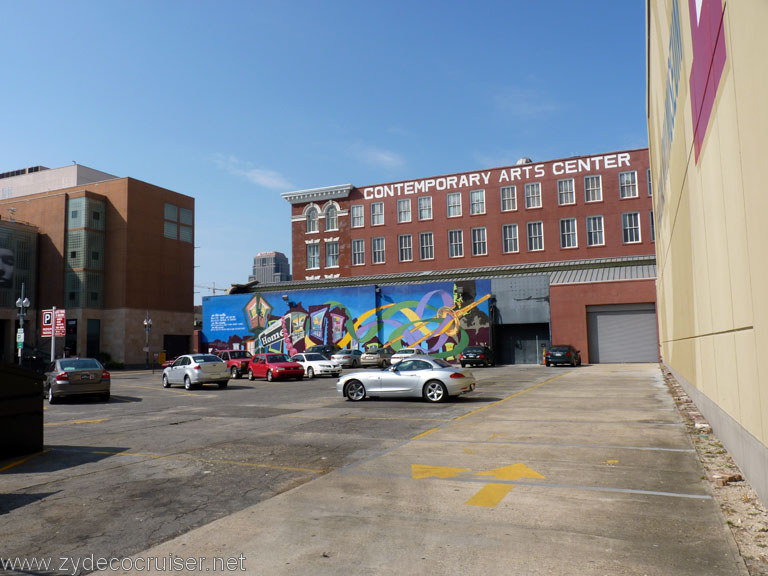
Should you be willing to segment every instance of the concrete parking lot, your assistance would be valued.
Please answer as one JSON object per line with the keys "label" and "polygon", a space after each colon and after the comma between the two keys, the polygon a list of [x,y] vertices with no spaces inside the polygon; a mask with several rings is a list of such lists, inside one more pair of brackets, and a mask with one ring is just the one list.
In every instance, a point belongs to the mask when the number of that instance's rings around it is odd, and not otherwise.
{"label": "concrete parking lot", "polygon": [[121,565],[126,573],[146,573],[146,560],[172,561],[207,558],[175,572],[208,572],[226,567],[209,563],[214,558],[231,561],[232,569],[254,574],[560,574],[736,575],[747,573],[656,365],[607,365],[576,368],[500,367],[474,370],[480,384],[474,393],[438,406],[411,399],[350,403],[335,395],[335,379],[271,383],[233,379],[228,389],[162,390],[159,374],[133,373],[115,374],[111,403],[72,401],[46,409],[46,451],[27,459],[1,462],[3,492],[2,557],[130,559]]}

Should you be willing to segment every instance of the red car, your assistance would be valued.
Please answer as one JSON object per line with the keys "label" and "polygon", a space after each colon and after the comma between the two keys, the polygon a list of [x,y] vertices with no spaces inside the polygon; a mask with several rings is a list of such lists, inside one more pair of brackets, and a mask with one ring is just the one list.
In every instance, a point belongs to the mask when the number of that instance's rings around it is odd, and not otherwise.
{"label": "red car", "polygon": [[265,378],[270,382],[277,379],[292,379],[301,380],[304,376],[304,369],[302,365],[296,362],[291,361],[285,354],[277,353],[261,353],[253,356],[249,362],[247,372],[249,381],[255,378]]}
{"label": "red car", "polygon": [[247,373],[248,367],[252,356],[250,352],[243,350],[224,350],[216,352],[216,353],[227,365],[230,370],[231,378],[235,379],[241,377]]}

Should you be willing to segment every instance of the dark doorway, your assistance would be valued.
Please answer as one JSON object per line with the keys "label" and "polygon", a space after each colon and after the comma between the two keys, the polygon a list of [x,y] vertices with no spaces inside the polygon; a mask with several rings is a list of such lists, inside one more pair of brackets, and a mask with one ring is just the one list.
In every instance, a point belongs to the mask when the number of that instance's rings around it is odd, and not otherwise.
{"label": "dark doorway", "polygon": [[65,350],[68,356],[75,356],[78,354],[77,345],[77,319],[66,319]]}
{"label": "dark doorway", "polygon": [[100,354],[100,319],[87,319],[86,356],[91,358],[96,357]]}
{"label": "dark doorway", "polygon": [[189,353],[192,351],[190,345],[190,335],[166,335],[163,336],[163,347],[166,352],[166,358],[173,358],[180,355]]}
{"label": "dark doorway", "polygon": [[494,349],[496,362],[502,364],[541,364],[542,346],[549,346],[549,325],[545,323],[529,324],[496,325],[494,336]]}

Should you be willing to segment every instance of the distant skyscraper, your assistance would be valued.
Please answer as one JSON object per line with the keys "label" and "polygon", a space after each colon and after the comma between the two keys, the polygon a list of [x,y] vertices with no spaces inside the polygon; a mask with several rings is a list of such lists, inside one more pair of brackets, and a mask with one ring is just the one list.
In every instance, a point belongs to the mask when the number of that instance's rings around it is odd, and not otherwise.
{"label": "distant skyscraper", "polygon": [[263,252],[258,254],[254,257],[253,266],[253,273],[249,278],[249,282],[256,281],[262,284],[276,283],[291,280],[290,267],[289,261],[283,253],[277,252]]}

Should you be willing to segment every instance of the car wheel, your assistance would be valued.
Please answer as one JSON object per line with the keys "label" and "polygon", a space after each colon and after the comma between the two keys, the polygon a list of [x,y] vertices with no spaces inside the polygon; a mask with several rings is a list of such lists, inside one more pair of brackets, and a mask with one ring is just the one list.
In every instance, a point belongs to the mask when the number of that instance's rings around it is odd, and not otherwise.
{"label": "car wheel", "polygon": [[484,365],[486,366],[484,367],[489,367],[490,365],[489,359],[488,361],[486,358]]}
{"label": "car wheel", "polygon": [[308,367],[306,371],[306,375],[308,379],[312,379],[314,376],[314,372],[312,367]]}
{"label": "car wheel", "polygon": [[52,386],[49,386],[48,393],[48,400],[49,404],[54,404],[59,400],[54,396]]}
{"label": "car wheel", "polygon": [[347,384],[345,388],[344,393],[348,400],[353,401],[360,401],[364,399],[366,394],[365,387],[360,381],[356,380],[352,380]]}
{"label": "car wheel", "polygon": [[268,382],[272,382],[274,380],[273,375],[271,370],[268,370],[266,376],[266,378]]}
{"label": "car wheel", "polygon": [[571,362],[572,367],[576,367],[577,363],[575,358],[573,358]]}
{"label": "car wheel", "polygon": [[550,367],[551,365],[551,363],[547,361],[546,364],[547,367]]}
{"label": "car wheel", "polygon": [[191,390],[192,388],[191,380],[190,380],[189,376],[185,376],[184,381],[184,386],[186,390]]}
{"label": "car wheel", "polygon": [[236,367],[232,367],[231,370],[231,377],[232,379],[236,379],[240,377],[239,373]]}
{"label": "car wheel", "polygon": [[219,382],[218,385],[219,389],[224,389],[228,386],[228,382],[226,381],[221,381],[223,382]]}
{"label": "car wheel", "polygon": [[167,375],[163,375],[162,379],[163,387],[166,388],[170,388],[170,386],[171,386],[169,381]]}
{"label": "car wheel", "polygon": [[464,362],[459,363],[461,364],[462,368],[466,367],[466,363]]}
{"label": "car wheel", "polygon": [[254,379],[254,375],[252,370],[250,368],[248,371],[248,379],[249,381],[253,381]]}
{"label": "car wheel", "polygon": [[442,402],[448,398],[447,390],[442,382],[432,380],[426,383],[423,390],[423,396],[425,400],[435,403]]}
{"label": "car wheel", "polygon": [[110,393],[108,392],[104,394],[103,393],[102,398],[104,402],[109,402],[110,400]]}

